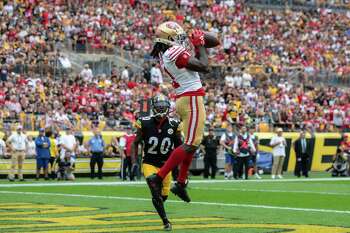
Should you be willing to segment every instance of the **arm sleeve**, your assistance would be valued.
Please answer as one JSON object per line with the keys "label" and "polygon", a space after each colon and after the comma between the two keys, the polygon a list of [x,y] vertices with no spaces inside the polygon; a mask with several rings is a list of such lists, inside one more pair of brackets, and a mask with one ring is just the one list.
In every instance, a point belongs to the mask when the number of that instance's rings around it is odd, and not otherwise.
{"label": "arm sleeve", "polygon": [[139,119],[134,123],[134,127],[138,128],[136,129],[141,129],[142,127],[142,123],[141,119]]}
{"label": "arm sleeve", "polygon": [[253,141],[250,137],[249,141],[252,152],[256,152],[256,149]]}
{"label": "arm sleeve", "polygon": [[238,137],[236,136],[234,140],[234,143],[233,150],[236,154],[237,153],[239,148],[238,147]]}
{"label": "arm sleeve", "polygon": [[175,63],[177,67],[177,68],[181,69],[186,67],[188,63],[191,56],[187,51],[183,51],[180,55],[177,56]]}
{"label": "arm sleeve", "polygon": [[39,139],[41,138],[37,137],[35,141],[35,143],[37,147],[41,147],[43,145],[43,141]]}
{"label": "arm sleeve", "polygon": [[220,143],[222,143],[226,141],[226,134],[222,134],[222,135],[220,139]]}

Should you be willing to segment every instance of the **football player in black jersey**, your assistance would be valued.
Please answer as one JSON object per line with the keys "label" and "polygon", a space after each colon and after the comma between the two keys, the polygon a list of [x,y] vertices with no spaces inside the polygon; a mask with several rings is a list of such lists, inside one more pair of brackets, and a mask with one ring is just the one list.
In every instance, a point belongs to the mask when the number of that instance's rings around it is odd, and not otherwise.
{"label": "football player in black jersey", "polygon": [[[179,121],[169,118],[168,115],[170,107],[170,103],[167,97],[163,95],[158,95],[153,97],[151,102],[153,115],[149,117],[144,117],[137,120],[135,126],[137,129],[137,134],[132,146],[131,152],[133,161],[136,161],[137,149],[139,144],[143,143],[143,147],[144,153],[142,166],[144,175],[146,177],[158,172],[161,166],[163,165],[170,155],[173,149],[182,144],[181,128]],[[171,230],[171,224],[167,218],[164,208],[164,204],[169,194],[172,177],[170,172],[162,181],[162,187],[161,196],[157,193],[153,192],[153,189],[150,187],[152,198],[152,202],[163,222],[165,230]],[[149,186],[152,184],[148,183]]]}

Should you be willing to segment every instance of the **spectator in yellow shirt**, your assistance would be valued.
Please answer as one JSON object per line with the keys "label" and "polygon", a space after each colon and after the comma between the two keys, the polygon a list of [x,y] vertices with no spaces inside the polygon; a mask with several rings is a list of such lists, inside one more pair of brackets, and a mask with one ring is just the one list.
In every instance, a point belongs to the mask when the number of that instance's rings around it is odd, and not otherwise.
{"label": "spectator in yellow shirt", "polygon": [[55,177],[55,161],[58,154],[58,150],[57,143],[55,137],[55,135],[51,132],[53,131],[48,131],[50,132],[46,132],[46,136],[49,138],[50,142],[50,155],[49,164],[50,164],[49,168],[49,172],[52,179],[56,178]]}

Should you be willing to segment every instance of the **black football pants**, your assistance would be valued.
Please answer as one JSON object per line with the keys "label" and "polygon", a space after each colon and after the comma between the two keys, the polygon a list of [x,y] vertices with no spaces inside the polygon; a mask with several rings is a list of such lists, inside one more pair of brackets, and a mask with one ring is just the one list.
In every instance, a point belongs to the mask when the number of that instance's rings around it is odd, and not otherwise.
{"label": "black football pants", "polygon": [[[204,158],[204,178],[208,178],[209,176],[210,175],[212,179],[214,179],[217,171],[217,159],[216,155],[205,155]],[[210,170],[211,168],[211,173],[210,173],[209,169]]]}
{"label": "black football pants", "polygon": [[126,156],[123,160],[123,164],[122,179],[124,180],[128,179],[126,178],[127,176],[125,175],[127,175],[126,171],[128,170],[128,174],[131,181],[135,180],[134,179],[134,174],[132,170],[132,165],[131,156]]}
{"label": "black football pants", "polygon": [[90,162],[90,167],[91,171],[90,175],[92,179],[93,178],[95,177],[95,167],[97,163],[98,171],[98,178],[101,179],[102,179],[103,173],[102,175],[103,159],[103,152],[92,152],[92,156]]}
{"label": "black football pants", "polygon": [[239,157],[237,157],[238,163],[238,173],[240,177],[242,176],[243,172],[243,166],[244,168],[245,179],[248,179],[248,175],[249,163],[250,156],[242,157],[237,156]]}

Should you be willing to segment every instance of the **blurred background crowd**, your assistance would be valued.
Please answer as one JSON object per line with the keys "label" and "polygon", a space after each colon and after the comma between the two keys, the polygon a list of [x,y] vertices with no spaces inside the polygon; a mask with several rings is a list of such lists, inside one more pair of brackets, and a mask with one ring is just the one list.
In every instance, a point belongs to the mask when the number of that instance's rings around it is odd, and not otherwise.
{"label": "blurred background crowd", "polygon": [[[196,27],[217,33],[222,42],[220,47],[209,50],[212,73],[204,78],[206,93],[207,125],[225,129],[227,123],[249,125],[259,131],[269,131],[274,127],[282,127],[285,131],[299,129],[312,124],[317,131],[350,131],[350,17],[348,1],[274,1],[282,4],[283,8],[257,7],[271,1],[192,1],[188,0],[172,1],[124,0],[119,1],[103,0],[86,1],[82,0],[9,0],[0,2],[0,107],[0,128],[7,130],[19,123],[27,130],[36,130],[40,128],[57,127],[62,130],[72,126],[78,131],[91,130],[95,125],[101,130],[118,130],[133,124],[136,118],[149,113],[149,98],[156,92],[166,92],[171,98],[174,94],[156,64],[148,55],[152,47],[152,40],[155,27],[161,22],[171,19],[179,22],[189,29]],[[117,50],[139,61],[142,67],[136,70],[134,65],[113,65],[105,72],[97,72],[91,65],[75,66],[70,54],[116,54]],[[299,7],[311,7],[296,9],[287,6],[290,2]]]}

